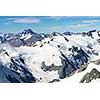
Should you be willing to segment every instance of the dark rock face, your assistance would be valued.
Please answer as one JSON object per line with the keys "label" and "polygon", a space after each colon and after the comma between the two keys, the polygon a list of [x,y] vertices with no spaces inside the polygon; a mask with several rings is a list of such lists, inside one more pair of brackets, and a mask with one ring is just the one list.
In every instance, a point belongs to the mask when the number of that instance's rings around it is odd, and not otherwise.
{"label": "dark rock face", "polygon": [[[10,66],[14,71],[18,71],[19,70],[22,73],[20,74],[20,78],[22,81],[27,83],[35,82],[36,80],[35,77],[33,77],[32,73],[26,68],[26,65],[24,64],[24,60],[22,60],[22,58],[19,59],[18,60],[16,58],[11,58],[12,66]],[[20,60],[21,59],[21,60]]]}
{"label": "dark rock face", "polygon": [[84,32],[83,31],[82,36],[86,36],[87,34],[88,33]]}
{"label": "dark rock face", "polygon": [[93,79],[97,80],[96,79],[100,78],[100,73],[97,69],[93,68],[90,73],[86,73],[81,80],[80,83],[88,83],[92,81]]}
{"label": "dark rock face", "polygon": [[33,77],[31,77],[27,75],[23,76],[25,77],[21,76],[20,79],[25,83],[35,83],[36,82],[36,78],[32,76]]}
{"label": "dark rock face", "polygon": [[54,32],[49,35],[54,36],[58,36],[58,33],[60,36],[60,33],[56,32]]}
{"label": "dark rock face", "polygon": [[21,33],[24,34],[30,34],[28,33],[33,34],[37,34],[30,29],[26,29],[28,30],[25,30]]}
{"label": "dark rock face", "polygon": [[31,38],[30,38],[25,41],[26,43],[26,45],[33,42],[39,41],[43,39],[45,39],[39,34],[33,34]]}
{"label": "dark rock face", "polygon": [[99,59],[95,61],[91,61],[95,64],[98,65],[100,65],[100,59]]}
{"label": "dark rock face", "polygon": [[87,62],[86,64],[80,66],[79,70],[78,68],[78,73],[83,72],[85,69],[86,71],[86,69],[88,66]]}
{"label": "dark rock face", "polygon": [[59,68],[63,66],[56,66],[53,64],[49,66],[45,65],[45,62],[42,62],[41,66],[42,64],[41,69],[46,72],[47,71],[55,71],[61,69]]}
{"label": "dark rock face", "polygon": [[54,80],[47,82],[50,83],[59,82],[61,80],[57,79],[52,79]]}
{"label": "dark rock face", "polygon": [[16,38],[18,39],[12,39],[8,41],[7,41],[10,45],[15,47],[19,47],[23,45],[25,45],[24,40],[22,41],[23,40]]}
{"label": "dark rock face", "polygon": [[89,43],[87,46],[89,49],[93,49],[92,44]]}
{"label": "dark rock face", "polygon": [[92,50],[92,53],[97,56],[99,55],[98,52],[97,52],[94,50]]}
{"label": "dark rock face", "polygon": [[4,75],[2,76],[6,78],[5,79],[12,83],[23,83],[21,82],[28,83],[35,83],[37,79],[35,78],[31,72],[27,69],[24,59],[20,56],[18,57],[11,57],[10,62],[9,64],[5,65],[1,63],[0,64],[0,72],[3,72],[1,73],[0,74]]}
{"label": "dark rock face", "polygon": [[61,53],[64,59],[62,59],[62,67],[58,70],[59,78],[62,79],[66,77],[67,76],[71,76],[69,75],[77,69],[73,66],[73,65],[63,53]]}
{"label": "dark rock face", "polygon": [[20,81],[14,77],[10,75],[7,75],[6,78],[12,83],[20,83]]}
{"label": "dark rock face", "polygon": [[94,32],[96,32],[96,30],[91,30],[91,31],[80,33],[83,35],[81,36],[86,36],[86,35],[92,38],[94,38],[92,34]]}
{"label": "dark rock face", "polygon": [[96,32],[96,30],[92,30],[88,32],[91,32],[89,33]]}
{"label": "dark rock face", "polygon": [[70,35],[70,36],[74,33],[70,32],[65,32],[62,34],[66,35]]}
{"label": "dark rock face", "polygon": [[[74,53],[71,55],[70,54],[70,59],[69,59],[72,63],[74,66],[75,67],[77,68],[78,67],[81,65],[82,65],[88,62],[89,56],[88,57],[87,53],[85,53],[83,49],[80,48],[79,50],[78,47],[73,46],[73,47],[69,49]],[[73,54],[76,52],[78,54]]]}
{"label": "dark rock face", "polygon": [[2,44],[3,39],[0,35],[0,40]]}
{"label": "dark rock face", "polygon": [[97,39],[97,42],[100,43],[100,39]]}
{"label": "dark rock face", "polygon": [[100,33],[98,31],[98,35],[100,38]]}
{"label": "dark rock face", "polygon": [[68,42],[69,41],[65,36],[64,39]]}

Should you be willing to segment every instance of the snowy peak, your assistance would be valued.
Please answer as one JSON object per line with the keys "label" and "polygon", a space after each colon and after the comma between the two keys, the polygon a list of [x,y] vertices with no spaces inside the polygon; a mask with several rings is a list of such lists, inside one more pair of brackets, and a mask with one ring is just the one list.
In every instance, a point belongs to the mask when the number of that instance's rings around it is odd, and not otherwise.
{"label": "snowy peak", "polygon": [[18,34],[37,34],[30,29],[27,29],[22,32]]}
{"label": "snowy peak", "polygon": [[43,34],[36,33],[34,32],[30,29],[28,29],[24,30],[24,31],[17,34],[16,32],[16,34],[14,33],[4,34],[0,35],[0,42],[3,43],[8,43],[13,46],[16,47],[27,45],[33,42],[40,41],[40,40],[45,38],[46,36],[45,34],[43,37]]}

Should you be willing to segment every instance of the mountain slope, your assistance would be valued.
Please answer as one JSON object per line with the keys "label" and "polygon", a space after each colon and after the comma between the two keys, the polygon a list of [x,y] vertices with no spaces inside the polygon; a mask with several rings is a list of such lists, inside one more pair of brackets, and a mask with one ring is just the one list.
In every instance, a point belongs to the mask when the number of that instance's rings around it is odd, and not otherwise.
{"label": "mountain slope", "polygon": [[[43,38],[40,40],[34,42],[33,36],[37,35],[38,36],[36,33],[30,33],[31,30],[28,30],[28,35],[30,34],[29,38],[26,41],[28,40],[31,41],[31,45],[23,44],[25,45],[13,46],[13,47],[9,45],[11,43],[9,42],[5,43],[1,43],[0,48],[0,82],[15,82],[13,83],[20,82],[24,82],[28,83],[35,82],[54,82],[63,81],[67,82],[69,80],[70,83],[71,81],[76,82],[75,80],[77,77],[77,82],[78,82],[80,82],[82,77],[87,73],[84,72],[90,67],[83,67],[86,65],[90,66],[91,64],[91,62],[96,61],[99,59],[100,59],[100,45],[98,40],[100,39],[99,33],[95,31],[91,31],[85,34],[86,35],[80,34],[78,34],[66,35],[58,33],[54,33],[51,35],[45,38]],[[98,66],[94,65],[93,67],[95,68]],[[86,70],[81,72],[82,69]],[[79,75],[77,72],[80,71],[80,73]],[[81,76],[81,73],[84,73],[84,75],[82,74]],[[20,33],[23,34],[27,34],[25,33]]]}

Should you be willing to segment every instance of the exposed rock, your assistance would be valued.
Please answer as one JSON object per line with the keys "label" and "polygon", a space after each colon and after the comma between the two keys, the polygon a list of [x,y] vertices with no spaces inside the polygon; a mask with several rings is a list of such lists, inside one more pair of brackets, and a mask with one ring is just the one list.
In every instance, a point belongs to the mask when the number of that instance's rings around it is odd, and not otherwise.
{"label": "exposed rock", "polygon": [[96,60],[91,62],[95,63],[93,64],[100,65],[100,59]]}
{"label": "exposed rock", "polygon": [[68,42],[69,41],[65,36],[64,39]]}
{"label": "exposed rock", "polygon": [[66,77],[69,77],[72,73],[73,72],[77,69],[74,67],[74,66],[62,52],[61,51],[62,57],[65,59],[62,59],[62,66],[58,71],[59,77],[62,79]]}
{"label": "exposed rock", "polygon": [[100,39],[97,39],[98,43],[100,43]]}
{"label": "exposed rock", "polygon": [[41,69],[46,72],[47,71],[54,71],[58,70],[63,66],[56,66],[53,64],[49,66],[46,65],[45,62],[42,62],[41,66],[42,64]]}
{"label": "exposed rock", "polygon": [[53,79],[52,81],[49,81],[49,83],[59,82],[61,80],[57,79]]}
{"label": "exposed rock", "polygon": [[86,64],[82,65],[81,64],[79,70],[78,68],[78,73],[81,72],[83,72],[88,66],[87,62]]}
{"label": "exposed rock", "polygon": [[6,76],[6,78],[12,83],[20,83],[20,81],[14,77],[10,75]]}
{"label": "exposed rock", "polygon": [[100,73],[97,69],[93,68],[90,73],[86,73],[81,80],[80,83],[88,83],[92,81],[93,79],[97,80],[96,79],[100,78]]}

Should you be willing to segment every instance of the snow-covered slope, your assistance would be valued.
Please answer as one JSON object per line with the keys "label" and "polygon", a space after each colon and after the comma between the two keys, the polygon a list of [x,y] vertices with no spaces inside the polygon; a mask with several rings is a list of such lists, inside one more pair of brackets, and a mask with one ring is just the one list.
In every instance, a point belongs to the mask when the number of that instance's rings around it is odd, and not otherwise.
{"label": "snow-covered slope", "polygon": [[[66,35],[58,33],[48,36],[48,37],[34,43],[34,42],[30,45],[26,45],[17,47],[13,47],[9,45],[9,41],[8,43],[2,43],[0,46],[0,82],[54,82],[58,81],[65,82],[80,82],[82,77],[87,73],[85,72],[89,69],[98,67],[100,65],[91,64],[91,62],[95,61],[99,59],[100,59],[100,45],[99,41],[100,37],[99,32],[93,31],[95,32],[90,32],[84,35],[82,34],[78,34]],[[79,73],[77,73],[79,69],[80,69],[86,65],[87,63],[88,65],[89,66],[85,68],[86,70]],[[21,37],[22,38],[29,40],[27,39],[33,39],[29,37],[31,37],[31,34],[28,34],[26,38],[23,34]]]}
{"label": "snow-covered slope", "polygon": [[[79,72],[79,69],[76,71],[74,75],[63,80],[61,80],[62,83],[65,82],[71,83],[69,82],[74,83],[79,83],[80,82],[81,84],[82,78],[85,78],[83,77],[87,75],[87,73],[90,73],[93,69],[97,69],[95,70],[99,71],[99,78],[94,79],[90,79],[92,80],[86,82],[86,81],[88,78],[87,76],[85,80],[83,83],[87,82],[85,83],[94,82],[92,83],[96,82],[100,82],[100,78],[99,80],[100,76],[100,65],[97,65],[93,63],[89,63],[87,66],[86,70],[85,70],[81,72]],[[90,76],[89,76],[90,78],[92,77]],[[94,74],[95,74],[95,73],[94,72]],[[93,75],[93,74],[92,73],[92,75]]]}

